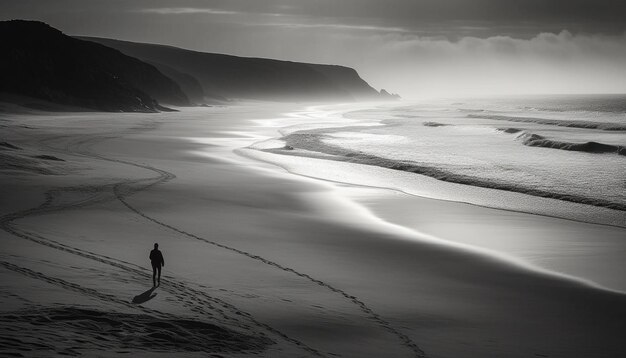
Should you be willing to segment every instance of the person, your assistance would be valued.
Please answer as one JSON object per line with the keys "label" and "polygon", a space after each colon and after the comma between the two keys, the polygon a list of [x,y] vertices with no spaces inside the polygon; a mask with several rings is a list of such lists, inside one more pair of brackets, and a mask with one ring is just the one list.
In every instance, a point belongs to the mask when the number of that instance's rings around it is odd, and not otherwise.
{"label": "person", "polygon": [[[154,243],[154,249],[150,252],[150,256],[149,256],[153,270],[153,285],[157,287],[157,278],[159,286],[160,284],[161,269],[164,265],[164,260],[163,256],[161,252],[158,248],[158,243]],[[157,276],[157,270],[158,272],[158,279]]]}

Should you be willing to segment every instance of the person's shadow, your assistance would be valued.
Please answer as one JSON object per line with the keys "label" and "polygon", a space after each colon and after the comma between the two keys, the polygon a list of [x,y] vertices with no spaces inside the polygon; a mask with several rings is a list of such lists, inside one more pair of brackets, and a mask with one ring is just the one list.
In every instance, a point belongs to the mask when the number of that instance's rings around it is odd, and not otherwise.
{"label": "person's shadow", "polygon": [[133,298],[132,303],[137,304],[145,303],[153,298],[158,294],[152,292],[158,287],[156,285],[148,290],[138,295]]}

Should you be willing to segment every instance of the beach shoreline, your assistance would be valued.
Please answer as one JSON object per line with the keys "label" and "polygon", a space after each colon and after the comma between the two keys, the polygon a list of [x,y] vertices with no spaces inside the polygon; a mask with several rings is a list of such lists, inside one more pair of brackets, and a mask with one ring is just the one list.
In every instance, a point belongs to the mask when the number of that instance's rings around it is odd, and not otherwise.
{"label": "beach shoreline", "polygon": [[[382,221],[394,224],[456,244],[467,245],[472,249],[484,249],[487,253],[513,261],[518,261],[532,269],[586,282],[590,285],[619,292],[626,292],[626,270],[620,254],[626,244],[623,239],[626,234],[626,228],[616,223],[624,218],[624,214],[614,211],[615,218],[604,223],[585,216],[585,206],[575,204],[577,212],[572,212],[571,205],[559,209],[557,199],[530,197],[524,194],[504,192],[496,189],[468,188],[472,190],[493,192],[492,196],[503,195],[508,196],[507,206],[482,204],[480,200],[455,199],[449,195],[442,197],[441,190],[416,192],[394,182],[393,177],[396,173],[392,170],[359,163],[344,165],[331,156],[327,158],[320,153],[289,149],[274,150],[256,143],[248,148],[236,150],[238,154],[276,165],[292,174],[327,182],[336,186],[337,193],[364,206]],[[317,125],[313,123],[304,128],[307,133],[312,128],[324,132],[326,124],[333,130],[353,130],[373,124],[366,120],[359,123],[343,122],[341,117],[355,119],[354,113],[366,111],[364,108],[336,111],[343,106],[328,106],[289,114],[290,118],[322,118]],[[287,129],[278,130],[282,136],[301,131],[304,126],[292,125]],[[543,201],[556,201],[557,205],[545,205],[553,211],[543,212],[539,209]],[[365,173],[377,173],[370,178],[363,175],[340,175],[349,170]],[[282,145],[276,139],[262,140],[271,146]],[[336,117],[336,122],[328,123],[326,119]],[[525,196],[533,200],[528,204],[524,203]],[[291,155],[305,160],[290,160]],[[522,207],[516,207],[514,203],[522,203]],[[421,176],[412,172],[409,176]]]}
{"label": "beach shoreline", "polygon": [[[465,178],[434,167],[377,156],[369,152],[357,151],[324,143],[336,133],[353,136],[368,130],[375,130],[399,126],[388,119],[376,119],[377,110],[385,108],[393,113],[395,107],[402,108],[406,105],[382,103],[367,107],[356,105],[349,109],[336,110],[347,105],[320,107],[316,111],[306,110],[299,113],[289,113],[290,117],[296,118],[319,119],[319,123],[306,126],[291,126],[278,130],[282,136],[254,144],[249,148],[280,156],[269,156],[257,153],[253,156],[265,161],[272,162],[294,173],[330,181],[350,183],[368,187],[393,189],[413,196],[470,204],[483,207],[544,216],[594,224],[626,228],[626,215],[624,211],[601,204],[586,203],[584,198],[573,199],[571,195],[549,193],[543,190],[536,191],[516,189],[505,184],[489,183],[479,178]],[[343,162],[347,165],[334,164],[335,168],[345,168],[347,172],[352,171],[365,173],[360,175],[345,176],[321,175],[303,165],[299,165],[300,161],[284,159],[288,156],[302,157],[317,160]],[[373,181],[366,178],[371,173],[375,173]],[[334,118],[335,122],[328,122],[328,118]],[[613,203],[617,207],[621,207],[622,203]],[[270,159],[283,157],[281,161]],[[368,111],[373,111],[374,119]],[[303,137],[298,140],[291,137]],[[376,141],[375,134],[371,139]],[[410,138],[401,138],[406,141]]]}
{"label": "beach shoreline", "polygon": [[[225,356],[252,355],[274,357],[310,356],[525,357],[529,355],[611,357],[622,352],[621,335],[625,315],[624,295],[599,290],[580,283],[530,271],[481,253],[462,250],[401,229],[369,222],[367,212],[329,183],[295,176],[267,164],[239,157],[232,150],[274,137],[279,127],[267,124],[298,107],[260,104],[204,109],[183,109],[180,113],[155,115],[85,114],[30,116],[7,119],[7,141],[34,154],[54,155],[65,161],[44,167],[55,172],[54,177],[7,171],[2,179],[3,213],[2,288],[3,317],[15,316],[20,310],[53,307],[86,308],[110,313],[111,320],[140,311],[160,321],[164,316],[217,325],[223,329],[210,344],[182,354],[218,353]],[[35,326],[27,318],[14,321],[1,333],[23,343],[1,345],[0,350],[14,353],[36,341],[59,353],[66,348],[43,329],[17,335]],[[167,263],[163,284],[152,299],[140,305],[126,305],[150,283],[146,256],[154,241],[160,242]],[[78,345],[81,353],[130,351],[134,353],[175,352],[177,331],[173,329],[167,343],[155,348],[137,343],[128,347],[111,342]],[[80,333],[72,324],[52,317],[70,341]],[[247,350],[229,350],[228,339],[251,337]],[[197,326],[184,325],[179,328],[193,331]],[[262,125],[250,131],[250,123]]]}

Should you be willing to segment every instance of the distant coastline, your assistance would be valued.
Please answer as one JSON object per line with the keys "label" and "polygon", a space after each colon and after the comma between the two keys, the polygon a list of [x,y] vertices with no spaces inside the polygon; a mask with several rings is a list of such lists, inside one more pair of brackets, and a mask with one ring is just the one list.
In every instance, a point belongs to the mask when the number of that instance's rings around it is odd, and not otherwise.
{"label": "distant coastline", "polygon": [[391,100],[400,97],[385,90],[377,91],[364,81],[354,69],[341,66],[312,64],[266,59],[240,57],[191,51],[169,46],[146,44],[99,38],[77,38],[68,36],[44,23],[36,21],[13,20],[0,22],[0,37],[8,55],[0,59],[0,63],[6,72],[0,87],[0,100],[21,105],[33,102],[29,98],[50,102],[53,106],[39,105],[41,109],[63,106],[67,110],[92,110],[114,112],[146,112],[171,111],[170,107],[221,104],[236,100],[260,100],[281,102]]}

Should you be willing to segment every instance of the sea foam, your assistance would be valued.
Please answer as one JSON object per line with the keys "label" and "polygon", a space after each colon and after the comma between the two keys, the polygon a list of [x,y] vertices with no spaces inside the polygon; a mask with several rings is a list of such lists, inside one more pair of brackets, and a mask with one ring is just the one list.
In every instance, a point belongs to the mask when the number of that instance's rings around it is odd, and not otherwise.
{"label": "sea foam", "polygon": [[[626,193],[623,180],[626,169],[626,120],[626,114],[614,111],[620,106],[610,106],[607,111],[580,111],[580,103],[576,102],[576,110],[568,111],[567,106],[556,102],[550,105],[560,110],[537,109],[521,100],[512,101],[448,102],[400,104],[353,112],[343,115],[352,121],[343,127],[315,128],[291,132],[279,139],[287,145],[282,148],[263,148],[268,152],[305,156],[372,166],[429,177],[444,182],[525,194],[532,196],[626,212]],[[380,126],[363,126],[358,123],[370,123],[377,118]],[[502,122],[515,122],[517,127],[502,127]],[[515,210],[515,204],[511,202],[510,207]]]}

